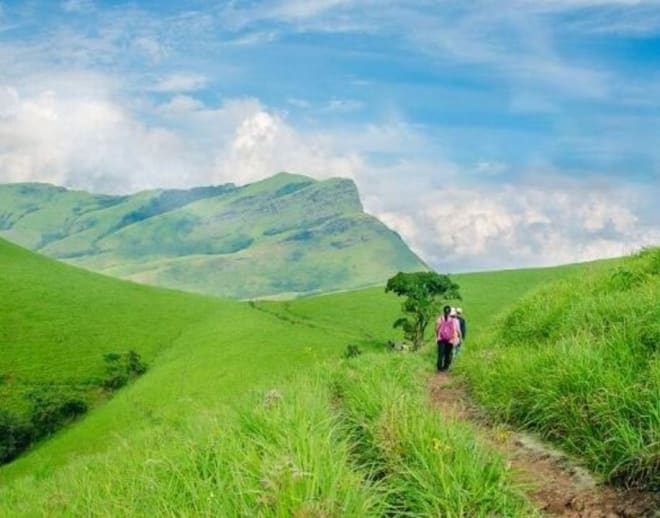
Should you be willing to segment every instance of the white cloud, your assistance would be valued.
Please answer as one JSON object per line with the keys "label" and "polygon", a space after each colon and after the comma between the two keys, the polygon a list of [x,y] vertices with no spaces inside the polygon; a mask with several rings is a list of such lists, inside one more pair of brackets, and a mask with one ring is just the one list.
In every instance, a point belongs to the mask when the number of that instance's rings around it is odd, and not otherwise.
{"label": "white cloud", "polygon": [[568,10],[581,9],[593,7],[614,6],[626,6],[631,7],[636,6],[657,4],[657,0],[519,0],[518,3],[532,9],[547,10],[547,9],[562,10]]}
{"label": "white cloud", "polygon": [[[335,148],[330,137],[323,135],[304,135],[296,130],[280,115],[268,109],[257,100],[249,98],[227,99],[218,108],[210,108],[192,96],[178,95],[153,108],[153,114],[163,117],[167,125],[147,124],[127,108],[128,103],[110,88],[98,89],[85,86],[77,76],[74,86],[55,82],[58,90],[44,90],[32,93],[9,86],[0,86],[0,182],[41,181],[98,191],[124,192],[153,187],[183,187],[202,184],[232,182],[245,183],[267,177],[279,170],[299,171],[318,177],[351,176],[356,158]],[[100,78],[89,78],[96,84]]]}
{"label": "white cloud", "polygon": [[193,97],[186,95],[177,95],[168,101],[162,104],[157,107],[159,113],[166,115],[178,117],[204,109],[203,103]]}
{"label": "white cloud", "polygon": [[152,63],[157,63],[164,59],[168,54],[168,48],[160,42],[155,36],[139,36],[133,40],[132,45],[135,50],[149,59]]}
{"label": "white cloud", "polygon": [[2,116],[0,120],[0,180],[9,182],[38,180],[96,190],[134,190],[159,183],[170,184],[186,177],[188,167],[185,163],[185,152],[181,138],[169,130],[147,126],[139,122],[121,106],[108,97],[83,98],[49,90],[23,97],[15,89],[5,88],[9,95],[2,95]]}
{"label": "white cloud", "polygon": [[304,99],[292,97],[286,100],[287,104],[288,104],[297,108],[303,109],[307,109],[311,107],[311,103],[308,101]]}
{"label": "white cloud", "polygon": [[509,168],[507,164],[502,162],[496,161],[491,161],[484,160],[477,162],[474,168],[474,172],[478,175],[491,176],[496,176],[506,172]]}
{"label": "white cloud", "polygon": [[229,17],[238,28],[252,27],[258,23],[275,21],[287,24],[298,32],[355,32],[363,35],[373,33],[406,40],[419,52],[425,53],[437,61],[466,63],[487,67],[503,78],[508,79],[515,88],[544,89],[541,101],[560,95],[567,98],[583,97],[600,99],[613,94],[610,89],[611,71],[584,63],[560,52],[555,28],[550,17],[563,12],[588,7],[613,7],[631,8],[637,5],[653,5],[653,2],[638,2],[623,0],[561,0],[553,1],[515,0],[510,2],[482,1],[476,3],[441,0],[434,2],[408,2],[393,0],[327,0],[312,2],[297,0],[284,0],[273,5],[253,4],[239,8],[232,5]]}
{"label": "white cloud", "polygon": [[335,149],[333,139],[325,135],[303,135],[290,126],[281,116],[261,109],[252,113],[241,122],[227,144],[218,150],[215,161],[215,176],[216,180],[236,178],[242,183],[260,179],[282,170],[307,174],[319,178],[324,178],[334,176],[353,177],[361,162],[360,158],[352,153]]}
{"label": "white cloud", "polygon": [[287,20],[295,20],[308,19],[314,17],[340,6],[351,4],[353,0],[316,0],[312,1],[306,0],[284,0],[277,3],[271,8],[270,12],[271,16]]}
{"label": "white cloud", "polygon": [[61,3],[62,9],[67,12],[82,12],[91,10],[94,6],[93,0],[67,0]]}
{"label": "white cloud", "polygon": [[229,43],[233,45],[242,46],[249,46],[269,43],[277,39],[279,33],[272,31],[253,31],[245,33],[229,41]]}
{"label": "white cloud", "polygon": [[200,74],[182,73],[176,73],[160,79],[151,88],[152,91],[161,92],[190,92],[202,89],[208,84],[208,78]]}
{"label": "white cloud", "polygon": [[18,94],[15,88],[7,86],[3,86],[5,87],[0,87],[0,120],[4,118],[8,118],[15,115],[19,100]]}
{"label": "white cloud", "polygon": [[616,190],[592,191],[588,184],[560,185],[550,189],[531,185],[519,186],[504,185],[487,189],[476,187],[455,186],[430,192],[417,205],[418,211],[375,211],[382,219],[409,239],[414,249],[436,266],[445,271],[463,271],[475,269],[499,268],[521,265],[539,266],[587,260],[625,254],[646,245],[660,243],[660,228],[648,221],[642,222],[624,200],[618,199]]}

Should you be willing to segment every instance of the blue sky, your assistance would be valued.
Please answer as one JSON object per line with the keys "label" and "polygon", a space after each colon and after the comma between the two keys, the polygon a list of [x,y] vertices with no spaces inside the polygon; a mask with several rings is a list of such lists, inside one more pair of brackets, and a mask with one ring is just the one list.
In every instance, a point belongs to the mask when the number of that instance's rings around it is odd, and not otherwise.
{"label": "blue sky", "polygon": [[155,187],[177,187],[226,182],[247,183],[286,169],[316,177],[347,176],[357,181],[366,209],[397,230],[433,267],[451,271],[548,264],[615,255],[660,241],[660,19],[660,2],[653,0],[527,0],[495,1],[289,0],[257,1],[127,2],[70,0],[61,2],[0,1],[0,181],[45,181],[98,191],[123,192]]}

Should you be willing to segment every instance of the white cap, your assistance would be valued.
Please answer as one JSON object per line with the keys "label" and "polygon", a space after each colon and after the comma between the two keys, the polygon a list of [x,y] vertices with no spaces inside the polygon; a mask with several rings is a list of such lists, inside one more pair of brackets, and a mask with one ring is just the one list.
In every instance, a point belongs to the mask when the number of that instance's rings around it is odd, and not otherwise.
{"label": "white cap", "polygon": [[452,307],[450,312],[450,316],[456,316],[457,314],[457,309]]}
{"label": "white cap", "polygon": [[458,307],[457,309],[456,307],[456,313],[458,314],[462,314],[462,308]]}

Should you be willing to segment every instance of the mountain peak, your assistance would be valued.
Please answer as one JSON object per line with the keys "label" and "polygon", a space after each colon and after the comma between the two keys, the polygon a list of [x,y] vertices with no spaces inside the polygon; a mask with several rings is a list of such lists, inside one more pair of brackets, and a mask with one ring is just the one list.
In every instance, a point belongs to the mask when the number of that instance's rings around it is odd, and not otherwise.
{"label": "mountain peak", "polygon": [[143,283],[240,298],[300,294],[356,288],[385,282],[388,277],[399,271],[427,269],[397,235],[376,219],[364,213],[356,185],[352,180],[344,178],[314,179],[304,175],[281,172],[269,178],[240,187],[230,184],[181,190],[157,190],[118,197],[105,197],[80,191],[74,195],[43,196],[31,189],[12,189],[0,185],[0,235],[41,252],[93,270]]}

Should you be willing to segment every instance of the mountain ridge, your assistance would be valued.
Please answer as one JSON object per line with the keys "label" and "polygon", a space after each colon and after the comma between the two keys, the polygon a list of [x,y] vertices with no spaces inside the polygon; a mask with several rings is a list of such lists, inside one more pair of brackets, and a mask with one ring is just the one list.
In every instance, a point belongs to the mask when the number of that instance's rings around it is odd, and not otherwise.
{"label": "mountain ridge", "polygon": [[299,174],[279,173],[263,180],[242,186],[231,183],[182,189],[153,189],[126,195],[94,194],[46,184],[9,184],[0,186],[0,235],[32,250],[96,271],[140,282],[204,293],[245,298],[306,294],[357,288],[382,283],[395,272],[429,269],[407,246],[398,234],[364,211],[355,182],[344,178],[318,180]]}

